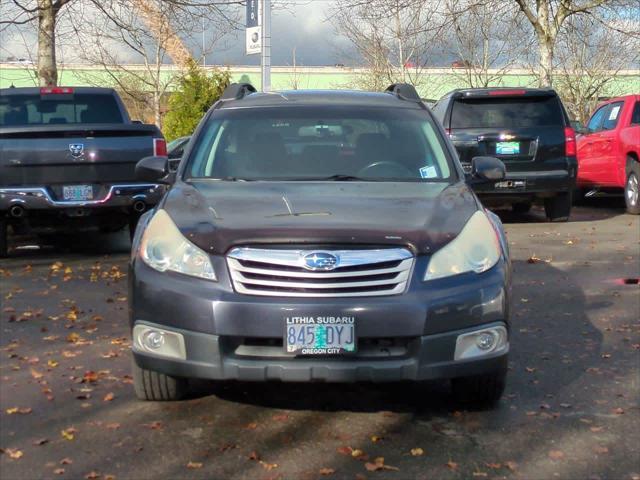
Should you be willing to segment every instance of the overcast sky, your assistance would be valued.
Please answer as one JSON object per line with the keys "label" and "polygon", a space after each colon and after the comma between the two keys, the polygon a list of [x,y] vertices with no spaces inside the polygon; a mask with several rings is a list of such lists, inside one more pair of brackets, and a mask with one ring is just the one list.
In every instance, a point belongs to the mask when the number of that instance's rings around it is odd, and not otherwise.
{"label": "overcast sky", "polygon": [[[272,13],[272,65],[292,65],[294,48],[296,55],[296,62],[300,65],[333,65],[337,63],[354,63],[343,55],[349,51],[349,46],[345,39],[336,34],[332,25],[327,19],[333,0],[295,0],[294,5],[285,9],[274,9]],[[217,37],[216,32],[205,31],[205,44],[208,52],[206,64],[259,65],[260,55],[245,56],[245,37],[244,30],[236,30],[212,45],[212,38]],[[14,28],[9,32],[0,33],[0,60],[12,56],[18,58],[29,58],[28,50],[32,51],[32,57],[35,61],[35,25],[28,25],[18,29]],[[198,28],[190,38],[183,39],[196,58],[202,59],[202,31]],[[74,48],[59,41],[59,59],[63,62],[74,62]],[[125,61],[133,62],[137,61],[129,49],[113,46],[119,48],[118,57]],[[0,13],[6,14],[8,9],[17,8],[11,3],[0,0]],[[239,19],[244,23],[245,7],[238,7]]]}

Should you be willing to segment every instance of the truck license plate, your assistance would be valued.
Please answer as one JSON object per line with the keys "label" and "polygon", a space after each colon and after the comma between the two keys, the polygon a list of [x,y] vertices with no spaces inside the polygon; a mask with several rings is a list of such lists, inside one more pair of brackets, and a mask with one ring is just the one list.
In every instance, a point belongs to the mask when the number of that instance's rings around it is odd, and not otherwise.
{"label": "truck license plate", "polygon": [[496,142],[496,154],[501,155],[518,155],[520,152],[520,146],[519,142]]}
{"label": "truck license plate", "polygon": [[287,353],[292,353],[300,355],[331,355],[347,353],[356,352],[355,317],[349,316],[338,317],[326,316],[307,317],[303,316],[297,317],[286,317],[286,325],[284,343]]}
{"label": "truck license plate", "polygon": [[93,187],[90,185],[76,185],[72,186],[63,186],[63,199],[69,201],[85,201],[93,199]]}

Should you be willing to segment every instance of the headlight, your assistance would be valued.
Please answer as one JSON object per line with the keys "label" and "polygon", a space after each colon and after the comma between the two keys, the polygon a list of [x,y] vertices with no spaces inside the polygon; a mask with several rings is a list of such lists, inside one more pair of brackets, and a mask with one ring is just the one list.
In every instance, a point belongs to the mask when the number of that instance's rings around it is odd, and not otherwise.
{"label": "headlight", "polygon": [[210,280],[217,280],[209,257],[206,253],[186,239],[180,232],[165,210],[158,210],[148,224],[143,234],[140,244],[140,256],[145,263],[156,270],[162,272],[169,270],[187,275],[198,277]]}
{"label": "headlight", "polygon": [[430,259],[424,280],[431,280],[472,271],[478,273],[483,272],[493,267],[498,261],[500,257],[500,246],[496,231],[484,212],[478,210],[468,221],[458,236],[448,244],[434,254]]}

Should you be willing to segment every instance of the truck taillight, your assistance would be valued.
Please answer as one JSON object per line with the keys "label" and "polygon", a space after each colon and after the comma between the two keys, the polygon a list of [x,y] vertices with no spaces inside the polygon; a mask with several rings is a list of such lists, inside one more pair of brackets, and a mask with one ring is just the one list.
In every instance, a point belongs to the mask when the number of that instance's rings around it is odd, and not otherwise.
{"label": "truck taillight", "polygon": [[70,87],[45,87],[40,89],[40,95],[57,94],[72,94],[74,93],[74,89]]}
{"label": "truck taillight", "polygon": [[576,156],[577,152],[576,139],[575,130],[571,127],[565,127],[565,156]]}
{"label": "truck taillight", "polygon": [[154,141],[154,156],[167,156],[167,145],[165,140],[160,138],[154,138],[153,143]]}

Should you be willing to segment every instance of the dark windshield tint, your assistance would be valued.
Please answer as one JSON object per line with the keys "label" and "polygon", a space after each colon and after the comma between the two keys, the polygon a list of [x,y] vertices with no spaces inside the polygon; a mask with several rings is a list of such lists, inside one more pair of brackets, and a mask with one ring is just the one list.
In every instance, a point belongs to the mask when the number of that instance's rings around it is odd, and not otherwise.
{"label": "dark windshield tint", "polygon": [[289,107],[222,110],[217,111],[199,135],[186,170],[186,177],[201,178],[263,180],[320,180],[325,179],[357,181],[364,180],[442,181],[450,178],[453,170],[440,133],[426,112],[422,110],[342,107]]}
{"label": "dark windshield tint", "polygon": [[564,124],[560,103],[557,97],[524,97],[520,98],[496,98],[458,99],[454,102],[451,121],[451,128],[504,128],[525,127],[560,126]]}
{"label": "dark windshield tint", "polygon": [[113,95],[97,94],[53,95],[36,95],[8,95],[0,97],[0,126],[46,125],[63,124],[96,123],[123,123],[123,118]]}

